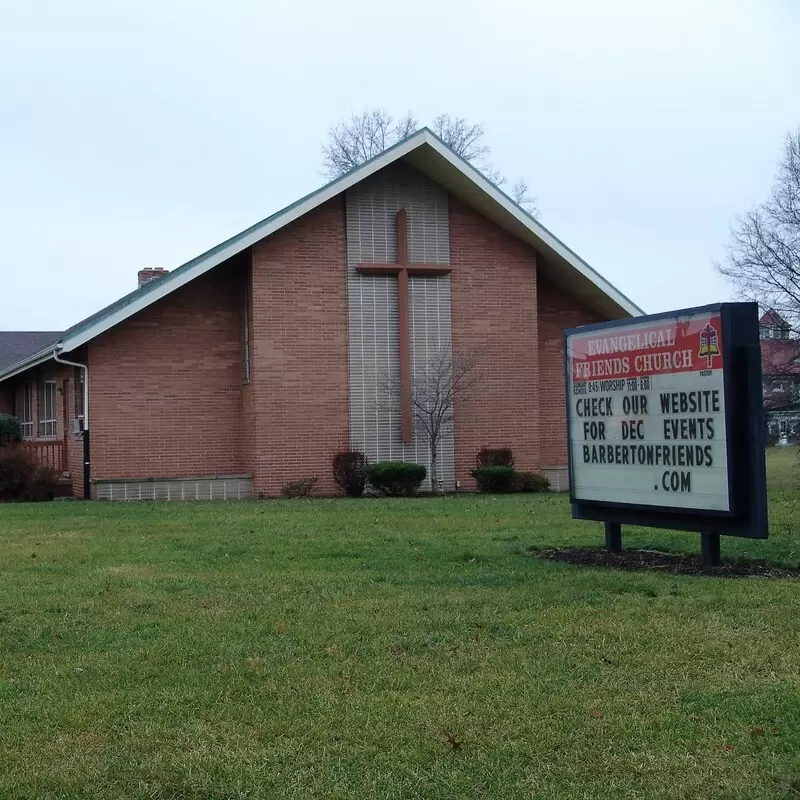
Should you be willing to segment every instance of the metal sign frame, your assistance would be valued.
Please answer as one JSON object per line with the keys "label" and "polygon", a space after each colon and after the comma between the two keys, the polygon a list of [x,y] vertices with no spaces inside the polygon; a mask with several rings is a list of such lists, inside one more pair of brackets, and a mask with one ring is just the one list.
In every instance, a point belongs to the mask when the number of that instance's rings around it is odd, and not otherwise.
{"label": "metal sign frame", "polygon": [[[608,523],[657,527],[711,534],[763,539],[768,537],[765,465],[765,422],[763,404],[758,309],[756,303],[723,303],[568,329],[564,332],[565,374],[570,498],[573,518],[602,521]],[[719,314],[722,328],[723,376],[729,510],[693,509],[614,501],[612,497],[602,501],[575,498],[572,451],[571,390],[571,362],[569,346],[570,336],[690,316],[705,313]]]}

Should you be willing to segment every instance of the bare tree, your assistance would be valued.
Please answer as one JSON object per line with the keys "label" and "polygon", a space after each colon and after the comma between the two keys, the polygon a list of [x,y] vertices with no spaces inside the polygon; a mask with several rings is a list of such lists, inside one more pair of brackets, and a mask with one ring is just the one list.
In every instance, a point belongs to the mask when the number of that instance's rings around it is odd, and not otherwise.
{"label": "bare tree", "polygon": [[327,176],[333,178],[345,173],[384,151],[388,147],[413,132],[417,127],[417,122],[410,113],[397,121],[384,109],[378,108],[351,115],[350,119],[331,126],[329,130],[327,143],[323,145],[323,162]]}
{"label": "bare tree", "polygon": [[[364,111],[330,127],[327,140],[322,147],[324,169],[327,177],[333,179],[358,166],[417,130],[418,122],[410,111],[397,120],[383,108]],[[491,151],[485,140],[485,127],[479,123],[470,123],[464,118],[448,114],[440,114],[432,121],[431,129],[450,148],[480,171],[489,181],[499,187],[506,183],[506,178],[489,163]],[[527,183],[521,179],[513,185],[510,196],[531,215],[535,217],[539,213],[535,198],[530,196]]]}
{"label": "bare tree", "polygon": [[394,127],[393,134],[395,141],[399,141],[413,134],[419,127],[419,123],[409,109],[405,115],[398,120]]}
{"label": "bare tree", "polygon": [[538,217],[539,211],[536,198],[529,194],[529,188],[527,183],[524,179],[520,179],[512,186],[510,194],[513,200],[529,214],[534,217]]}
{"label": "bare tree", "polygon": [[[452,431],[455,405],[469,399],[477,385],[479,358],[477,353],[454,355],[449,345],[434,350],[428,358],[424,371],[412,376],[410,395],[412,418],[416,430],[423,435],[428,445],[430,456],[430,477],[432,490],[437,492],[439,476],[438,468],[442,442]],[[395,411],[399,410],[402,388],[399,377],[387,377],[384,382],[388,401],[388,407]]]}
{"label": "bare tree", "polygon": [[743,298],[757,301],[764,308],[772,308],[786,320],[794,331],[800,330],[800,127],[796,132],[786,136],[783,153],[769,199],[737,219],[731,230],[731,237],[725,262],[716,264],[718,271],[733,283]]}
{"label": "bare tree", "polygon": [[446,114],[439,114],[432,123],[432,130],[446,145],[463,158],[476,166],[485,162],[490,153],[489,147],[484,142],[485,131],[484,126],[478,123],[470,124],[463,118]]}

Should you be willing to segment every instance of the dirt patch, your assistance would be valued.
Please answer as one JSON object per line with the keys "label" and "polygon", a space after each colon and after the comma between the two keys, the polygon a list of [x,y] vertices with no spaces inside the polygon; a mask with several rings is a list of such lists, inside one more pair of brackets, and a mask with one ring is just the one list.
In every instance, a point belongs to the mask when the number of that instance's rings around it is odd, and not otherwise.
{"label": "dirt patch", "polygon": [[547,549],[529,548],[528,554],[535,557],[583,566],[598,566],[630,571],[652,571],[664,573],[730,577],[800,578],[800,571],[776,567],[765,562],[740,560],[725,562],[719,567],[706,567],[699,556],[690,556],[651,550],[625,549],[620,553],[613,553],[603,548],[563,548]]}

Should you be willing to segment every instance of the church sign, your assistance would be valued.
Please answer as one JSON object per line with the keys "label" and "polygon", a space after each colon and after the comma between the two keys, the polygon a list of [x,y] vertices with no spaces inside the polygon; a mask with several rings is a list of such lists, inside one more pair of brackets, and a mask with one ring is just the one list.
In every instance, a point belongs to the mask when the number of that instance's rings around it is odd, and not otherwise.
{"label": "church sign", "polygon": [[764,455],[764,431],[757,307],[748,303],[729,303],[583,327],[565,331],[567,410],[571,498],[574,517],[610,522],[692,530],[715,536],[726,534],[759,538],[767,536]]}

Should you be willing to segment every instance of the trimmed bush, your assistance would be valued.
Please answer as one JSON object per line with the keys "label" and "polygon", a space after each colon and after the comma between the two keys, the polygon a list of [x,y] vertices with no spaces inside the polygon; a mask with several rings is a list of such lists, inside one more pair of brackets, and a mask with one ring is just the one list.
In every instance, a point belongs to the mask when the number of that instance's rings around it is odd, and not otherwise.
{"label": "trimmed bush", "polygon": [[477,453],[476,460],[476,468],[480,469],[488,467],[514,467],[514,459],[512,450],[509,448],[483,448]]}
{"label": "trimmed bush", "polygon": [[0,414],[0,446],[22,442],[22,430],[19,422],[14,416],[7,414]]}
{"label": "trimmed bush", "polygon": [[366,489],[368,461],[367,457],[363,452],[355,450],[336,452],[332,462],[332,467],[334,479],[340,490],[349,497],[361,497]]}
{"label": "trimmed bush", "polygon": [[521,492],[545,492],[550,490],[550,482],[545,476],[539,473],[529,472],[519,472],[517,478],[517,489]]}
{"label": "trimmed bush", "polygon": [[518,474],[514,468],[509,466],[488,466],[474,469],[471,473],[476,480],[479,491],[490,493],[505,493],[515,491],[517,484]]}
{"label": "trimmed bush", "polygon": [[410,496],[416,494],[427,473],[425,466],[410,462],[394,461],[384,461],[370,465],[365,469],[370,485],[382,494],[389,496]]}
{"label": "trimmed bush", "polygon": [[315,476],[314,478],[306,478],[288,482],[281,488],[281,496],[284,498],[294,499],[299,498],[306,498],[310,496],[318,480]]}
{"label": "trimmed bush", "polygon": [[48,467],[40,466],[35,459],[35,454],[27,447],[17,444],[0,447],[0,501],[35,501],[52,500],[57,489],[58,475],[56,471]]}

